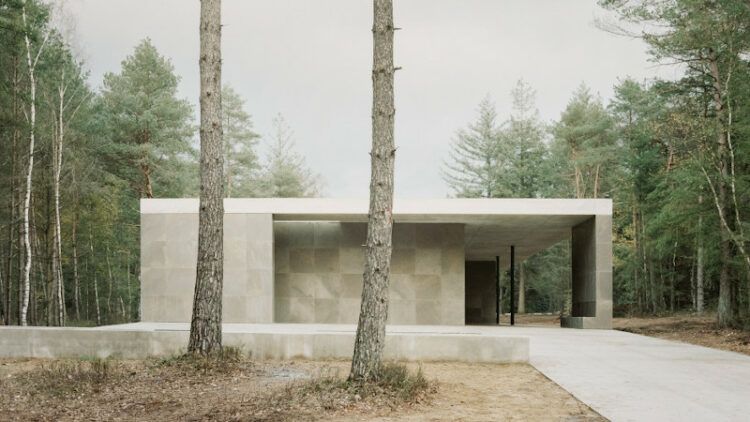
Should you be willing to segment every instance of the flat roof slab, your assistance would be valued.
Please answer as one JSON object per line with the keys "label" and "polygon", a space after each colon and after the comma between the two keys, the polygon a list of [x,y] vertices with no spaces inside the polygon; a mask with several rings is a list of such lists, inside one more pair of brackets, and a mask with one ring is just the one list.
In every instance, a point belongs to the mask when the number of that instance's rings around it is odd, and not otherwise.
{"label": "flat roof slab", "polygon": [[[430,222],[453,223],[488,222],[499,216],[579,216],[612,215],[612,203],[610,199],[462,199],[398,199],[394,200],[394,222]],[[368,211],[369,203],[367,199],[299,198],[228,198],[224,200],[225,213],[230,214],[273,214],[276,220],[323,221],[365,221]],[[140,199],[141,214],[151,214],[198,213],[199,201],[196,197],[186,199]]]}
{"label": "flat roof slab", "polygon": [[[393,219],[397,223],[452,223],[465,224],[465,251],[467,260],[491,260],[498,255],[505,263],[511,245],[516,246],[517,259],[522,260],[563,240],[570,238],[572,227],[595,215],[612,215],[612,201],[608,199],[570,199],[482,198],[470,199],[447,198],[443,199],[394,199]],[[225,214],[272,214],[275,221],[318,221],[367,222],[368,199],[296,198],[229,198],[224,200]],[[141,199],[141,214],[194,214],[198,212],[199,202],[196,198],[184,199]]]}

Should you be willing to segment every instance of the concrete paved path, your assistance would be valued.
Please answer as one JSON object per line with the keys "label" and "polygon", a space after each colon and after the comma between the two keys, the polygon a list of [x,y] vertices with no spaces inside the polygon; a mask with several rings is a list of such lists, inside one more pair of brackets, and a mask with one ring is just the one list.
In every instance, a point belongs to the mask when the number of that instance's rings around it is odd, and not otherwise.
{"label": "concrete paved path", "polygon": [[534,327],[501,327],[496,329],[530,337],[530,361],[538,370],[605,417],[614,421],[750,421],[750,356],[612,330],[580,330]]}

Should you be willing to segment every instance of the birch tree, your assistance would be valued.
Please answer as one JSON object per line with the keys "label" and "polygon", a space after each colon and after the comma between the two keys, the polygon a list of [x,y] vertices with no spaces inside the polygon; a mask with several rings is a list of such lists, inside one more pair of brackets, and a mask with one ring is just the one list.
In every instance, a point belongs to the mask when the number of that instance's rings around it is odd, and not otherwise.
{"label": "birch tree", "polygon": [[373,88],[371,170],[370,193],[362,300],[356,336],[351,370],[349,378],[356,381],[366,381],[377,377],[380,372],[385,341],[385,331],[389,299],[388,294],[392,248],[394,161],[395,163],[394,123],[395,113],[393,84],[394,80],[393,45],[394,32],[392,0],[374,0],[373,49],[373,68],[372,72]]}
{"label": "birch tree", "polygon": [[36,119],[36,90],[37,86],[36,75],[36,68],[50,34],[49,29],[45,28],[43,38],[40,45],[36,46],[36,52],[31,39],[31,29],[28,22],[28,5],[27,0],[22,0],[22,18],[24,29],[24,42],[26,49],[26,60],[29,83],[29,108],[27,117],[29,125],[29,154],[26,172],[26,185],[23,206],[23,241],[25,249],[22,288],[23,289],[20,316],[20,324],[26,327],[29,306],[30,276],[32,265],[32,250],[30,236],[30,212],[32,189],[32,175],[34,167]]}
{"label": "birch tree", "polygon": [[201,178],[197,271],[188,352],[193,354],[210,355],[220,352],[222,347],[222,325],[223,249],[224,147],[222,143],[221,62],[221,0],[202,0],[200,18],[200,106],[201,116],[200,139],[201,144],[200,161],[200,180]]}

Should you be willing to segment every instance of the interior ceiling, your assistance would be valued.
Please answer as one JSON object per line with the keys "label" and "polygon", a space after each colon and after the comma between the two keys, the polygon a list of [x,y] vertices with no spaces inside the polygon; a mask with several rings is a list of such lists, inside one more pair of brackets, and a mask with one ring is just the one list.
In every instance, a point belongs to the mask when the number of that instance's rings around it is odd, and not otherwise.
{"label": "interior ceiling", "polygon": [[467,260],[494,260],[497,255],[505,266],[509,261],[511,245],[515,246],[516,261],[520,261],[563,240],[570,239],[572,227],[586,220],[592,216],[574,216],[570,215],[560,216],[542,216],[524,215],[522,216],[507,216],[497,217],[492,221],[486,221],[474,223],[467,223],[465,227],[465,250]]}
{"label": "interior ceiling", "polygon": [[[570,239],[572,227],[594,216],[590,215],[432,215],[397,216],[393,219],[397,223],[457,223],[465,225],[465,248],[466,260],[482,261],[493,260],[499,256],[503,266],[509,265],[511,245],[515,246],[516,258],[519,262],[563,240]],[[278,221],[318,221],[367,222],[366,215],[350,214],[327,215],[313,214],[299,214],[291,215],[275,214],[274,219]]]}

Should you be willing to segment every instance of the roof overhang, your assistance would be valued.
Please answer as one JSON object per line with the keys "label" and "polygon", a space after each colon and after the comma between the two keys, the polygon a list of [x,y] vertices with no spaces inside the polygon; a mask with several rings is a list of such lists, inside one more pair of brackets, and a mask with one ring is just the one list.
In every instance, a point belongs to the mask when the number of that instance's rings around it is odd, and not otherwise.
{"label": "roof overhang", "polygon": [[[562,240],[569,239],[572,227],[596,215],[612,215],[612,201],[608,199],[505,199],[394,199],[393,216],[395,223],[456,223],[465,224],[465,246],[467,259],[485,260],[506,255],[509,247],[515,245],[518,258],[523,259]],[[225,214],[271,214],[276,221],[321,221],[366,222],[369,204],[367,199],[293,198],[265,198],[237,199],[231,198],[224,201]],[[141,199],[141,214],[198,214],[199,199]]]}

